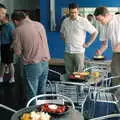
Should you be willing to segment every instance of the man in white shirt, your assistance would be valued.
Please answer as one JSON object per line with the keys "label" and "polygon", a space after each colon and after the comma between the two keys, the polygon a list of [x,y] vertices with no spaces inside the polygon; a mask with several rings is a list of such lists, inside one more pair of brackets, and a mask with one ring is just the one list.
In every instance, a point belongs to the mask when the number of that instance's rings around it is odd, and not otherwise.
{"label": "man in white shirt", "polygon": [[[72,3],[70,4],[69,5],[69,17],[68,17],[63,21],[60,32],[61,34],[61,38],[64,40],[65,44],[65,52],[64,54],[65,68],[67,76],[68,76],[74,72],[75,71],[83,71],[84,67],[84,58],[85,48],[89,47],[96,38],[97,34],[97,31],[93,25],[85,18],[79,16],[79,8],[77,4],[73,3]],[[85,42],[86,36],[86,32],[89,32],[90,34],[90,39],[86,44]]]}
{"label": "man in white shirt", "polygon": [[[100,49],[97,50],[96,54],[100,55],[103,54],[104,50],[105,51],[107,47],[107,40],[110,40],[111,42],[111,43],[113,54],[111,66],[111,69],[112,75],[116,75],[120,74],[120,17],[119,13],[118,15],[112,15],[108,10],[106,7],[98,7],[97,9],[96,7],[94,14],[96,18],[96,20],[98,20],[101,24],[106,25],[105,27],[106,31],[103,35],[102,33],[102,37],[101,35],[103,42],[102,40],[102,45]],[[112,85],[115,85],[119,84],[120,80],[114,80],[116,81],[112,81]]]}

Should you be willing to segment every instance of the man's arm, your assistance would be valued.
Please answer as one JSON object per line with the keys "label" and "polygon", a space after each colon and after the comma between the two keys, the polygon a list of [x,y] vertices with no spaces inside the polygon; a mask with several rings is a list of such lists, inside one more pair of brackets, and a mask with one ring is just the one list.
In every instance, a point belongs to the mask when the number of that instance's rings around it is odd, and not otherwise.
{"label": "man's arm", "polygon": [[21,50],[21,46],[20,37],[19,33],[18,33],[15,31],[13,32],[14,38],[13,42],[12,40],[11,48],[13,48],[14,52],[17,56],[20,56],[22,51]]}
{"label": "man's arm", "polygon": [[11,47],[14,51],[17,56],[20,56],[21,54],[21,50],[18,48],[16,40],[13,40],[12,45],[11,43]]}
{"label": "man's arm", "polygon": [[101,48],[96,51],[96,55],[102,55],[107,48],[108,46],[107,41],[102,41],[101,40],[102,44]]}
{"label": "man's arm", "polygon": [[60,33],[60,38],[65,41],[65,38],[63,33]]}
{"label": "man's arm", "polygon": [[115,52],[120,52],[120,44],[119,42],[113,50]]}
{"label": "man's arm", "polygon": [[90,46],[95,40],[98,34],[98,32],[96,31],[90,35],[90,40],[82,46],[84,47],[85,48],[86,48]]}

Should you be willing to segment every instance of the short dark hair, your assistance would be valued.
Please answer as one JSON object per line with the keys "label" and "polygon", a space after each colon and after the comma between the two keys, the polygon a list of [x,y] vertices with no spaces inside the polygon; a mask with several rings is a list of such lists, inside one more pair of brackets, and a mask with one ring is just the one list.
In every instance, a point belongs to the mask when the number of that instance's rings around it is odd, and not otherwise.
{"label": "short dark hair", "polygon": [[8,9],[5,7],[6,6],[0,3],[0,8],[1,8]]}
{"label": "short dark hair", "polygon": [[17,20],[20,21],[26,18],[27,14],[26,16],[25,12],[21,11],[14,11],[11,16],[12,21],[13,20]]}
{"label": "short dark hair", "polygon": [[109,13],[109,10],[105,7],[99,7],[95,9],[94,15],[96,16],[103,15],[103,16],[108,13]]}
{"label": "short dark hair", "polygon": [[88,14],[87,17],[94,17],[94,15],[90,14]]}
{"label": "short dark hair", "polygon": [[69,5],[69,9],[72,9],[79,8],[79,5],[75,3],[70,3]]}
{"label": "short dark hair", "polygon": [[120,14],[120,12],[116,12],[115,14]]}

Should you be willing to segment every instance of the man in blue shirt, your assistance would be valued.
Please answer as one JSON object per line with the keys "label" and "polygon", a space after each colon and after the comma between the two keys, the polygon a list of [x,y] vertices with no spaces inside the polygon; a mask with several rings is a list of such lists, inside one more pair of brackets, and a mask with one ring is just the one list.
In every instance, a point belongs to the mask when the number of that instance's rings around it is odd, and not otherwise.
{"label": "man in blue shirt", "polygon": [[14,27],[13,29],[12,25],[9,24],[9,16],[6,12],[5,16],[4,16],[0,18],[0,22],[2,23],[2,27],[0,35],[1,45],[1,71],[0,78],[0,82],[3,82],[3,78],[5,70],[5,66],[7,65],[8,66],[10,71],[11,77],[10,81],[9,81],[10,83],[15,81],[14,77],[14,73],[13,58],[13,50],[11,48],[11,44],[13,40],[13,33]]}

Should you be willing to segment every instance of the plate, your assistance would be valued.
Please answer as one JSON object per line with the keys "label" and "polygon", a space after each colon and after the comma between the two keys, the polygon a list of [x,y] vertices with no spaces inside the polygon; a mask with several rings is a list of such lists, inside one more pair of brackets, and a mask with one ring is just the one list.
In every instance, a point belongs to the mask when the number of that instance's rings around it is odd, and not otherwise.
{"label": "plate", "polygon": [[82,82],[82,83],[87,81],[87,78],[79,78],[73,77],[69,77],[69,81],[74,82]]}
{"label": "plate", "polygon": [[106,58],[104,56],[100,55],[98,56],[94,56],[93,59],[96,60],[104,60]]}
{"label": "plate", "polygon": [[51,115],[56,115],[54,116],[58,115],[62,115],[66,114],[70,111],[70,107],[66,105],[62,105],[49,103],[50,104],[43,104],[38,107],[38,110],[41,111],[49,113]]}
{"label": "plate", "polygon": [[88,76],[89,74],[89,72],[73,72],[73,75],[77,75],[84,76]]}
{"label": "plate", "polygon": [[78,72],[74,72],[73,74],[69,76],[69,80],[71,81],[78,82],[86,82],[86,79],[90,78],[89,77],[89,72],[83,72],[85,73],[81,72],[83,73]]}

